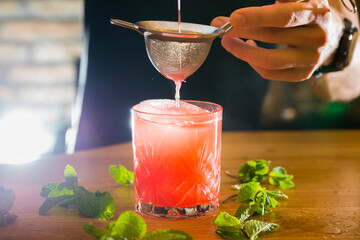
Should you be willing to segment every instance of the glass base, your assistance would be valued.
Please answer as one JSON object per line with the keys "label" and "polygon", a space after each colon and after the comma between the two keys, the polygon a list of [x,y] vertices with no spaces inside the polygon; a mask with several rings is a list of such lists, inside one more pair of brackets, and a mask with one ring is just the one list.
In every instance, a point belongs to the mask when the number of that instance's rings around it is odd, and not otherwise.
{"label": "glass base", "polygon": [[141,213],[155,217],[166,218],[171,218],[175,219],[184,218],[193,218],[206,216],[211,214],[215,212],[219,207],[219,203],[210,202],[210,203],[202,205],[197,205],[193,207],[164,207],[154,206],[153,204],[149,204],[139,201],[135,204],[135,208]]}

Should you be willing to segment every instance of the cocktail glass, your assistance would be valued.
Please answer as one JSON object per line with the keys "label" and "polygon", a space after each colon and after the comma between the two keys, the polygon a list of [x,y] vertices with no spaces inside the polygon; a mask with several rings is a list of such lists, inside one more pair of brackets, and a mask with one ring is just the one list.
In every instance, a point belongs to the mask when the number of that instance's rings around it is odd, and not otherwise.
{"label": "cocktail glass", "polygon": [[220,177],[221,136],[222,128],[222,106],[213,103],[197,101],[180,101],[180,107],[175,105],[175,100],[148,100],[136,105],[132,109],[133,145],[134,154],[135,192],[135,207],[141,213],[157,217],[172,218],[183,218],[198,217],[208,215],[216,211],[219,205]]}

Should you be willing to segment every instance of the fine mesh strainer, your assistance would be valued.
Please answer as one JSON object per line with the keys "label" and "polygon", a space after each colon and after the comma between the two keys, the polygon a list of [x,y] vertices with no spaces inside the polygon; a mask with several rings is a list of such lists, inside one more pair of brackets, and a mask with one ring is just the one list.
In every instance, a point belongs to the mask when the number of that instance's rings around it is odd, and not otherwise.
{"label": "fine mesh strainer", "polygon": [[146,48],[149,57],[154,67],[164,76],[169,79],[180,82],[195,72],[204,62],[209,52],[213,40],[217,37],[222,37],[225,33],[231,29],[230,23],[226,24],[220,28],[198,24],[181,22],[181,32],[179,32],[179,27],[178,22],[166,21],[142,21],[134,23],[131,23],[116,19],[111,19],[110,23],[134,30],[144,35]]}

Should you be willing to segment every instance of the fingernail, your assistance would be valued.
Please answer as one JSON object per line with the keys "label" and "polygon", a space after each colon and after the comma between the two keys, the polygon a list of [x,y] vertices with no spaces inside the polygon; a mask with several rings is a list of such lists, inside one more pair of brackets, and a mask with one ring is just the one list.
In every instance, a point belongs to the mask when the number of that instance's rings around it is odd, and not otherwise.
{"label": "fingernail", "polygon": [[245,16],[242,14],[238,13],[235,13],[230,16],[230,21],[231,25],[236,27],[244,25],[245,21]]}

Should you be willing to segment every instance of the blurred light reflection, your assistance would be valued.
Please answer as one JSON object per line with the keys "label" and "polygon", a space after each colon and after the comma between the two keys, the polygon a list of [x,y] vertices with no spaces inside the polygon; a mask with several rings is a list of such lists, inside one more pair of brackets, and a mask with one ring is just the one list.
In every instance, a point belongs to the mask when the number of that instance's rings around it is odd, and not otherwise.
{"label": "blurred light reflection", "polygon": [[38,159],[42,155],[52,150],[55,142],[55,135],[51,131],[47,130],[42,122],[35,114],[28,110],[13,110],[3,114],[0,120],[0,164],[3,163],[18,164],[30,162]]}

